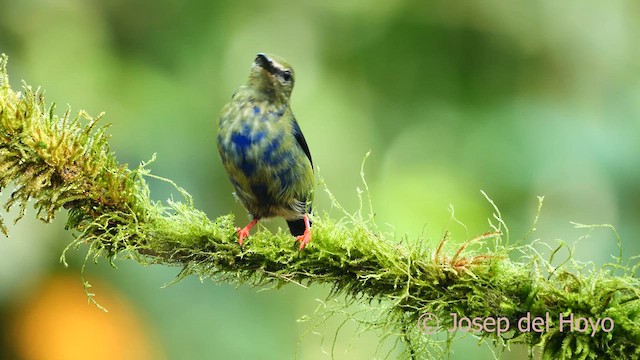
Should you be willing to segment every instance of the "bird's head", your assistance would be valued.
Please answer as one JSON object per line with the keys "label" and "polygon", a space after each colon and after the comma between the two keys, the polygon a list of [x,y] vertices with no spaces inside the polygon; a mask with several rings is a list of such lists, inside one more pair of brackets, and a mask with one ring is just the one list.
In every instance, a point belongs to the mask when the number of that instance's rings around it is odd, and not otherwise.
{"label": "bird's head", "polygon": [[251,88],[273,99],[284,97],[284,100],[288,100],[292,91],[294,83],[294,73],[292,67],[283,59],[275,55],[271,55],[259,53],[256,57],[251,69],[251,73],[249,77],[247,85]]}

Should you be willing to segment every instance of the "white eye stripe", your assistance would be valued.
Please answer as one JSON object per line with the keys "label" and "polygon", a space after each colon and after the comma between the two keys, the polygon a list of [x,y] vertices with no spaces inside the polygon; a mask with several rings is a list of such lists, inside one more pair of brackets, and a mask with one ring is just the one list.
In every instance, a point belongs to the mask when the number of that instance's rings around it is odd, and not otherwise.
{"label": "white eye stripe", "polygon": [[289,79],[290,81],[293,76],[292,71],[281,64],[274,60],[272,60],[271,65],[272,63],[272,67],[276,70],[275,72],[279,77],[283,78],[288,81]]}
{"label": "white eye stripe", "polygon": [[281,64],[274,60],[271,60],[272,66],[273,66],[278,69],[280,70],[284,69],[283,68],[282,64]]}

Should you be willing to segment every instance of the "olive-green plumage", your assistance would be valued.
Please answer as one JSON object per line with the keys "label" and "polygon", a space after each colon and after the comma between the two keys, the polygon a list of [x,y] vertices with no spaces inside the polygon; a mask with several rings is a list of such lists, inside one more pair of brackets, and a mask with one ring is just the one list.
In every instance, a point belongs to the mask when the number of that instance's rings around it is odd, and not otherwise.
{"label": "olive-green plumage", "polygon": [[254,219],[248,226],[238,231],[240,243],[248,235],[248,231],[259,219],[279,216],[287,220],[292,234],[298,236],[302,249],[310,239],[308,215],[313,194],[314,177],[311,156],[305,139],[290,108],[289,101],[294,82],[293,70],[283,59],[272,55],[258,54],[253,64],[247,82],[237,90],[229,103],[225,105],[220,114],[217,140],[218,148],[223,164],[236,191],[235,194]]}

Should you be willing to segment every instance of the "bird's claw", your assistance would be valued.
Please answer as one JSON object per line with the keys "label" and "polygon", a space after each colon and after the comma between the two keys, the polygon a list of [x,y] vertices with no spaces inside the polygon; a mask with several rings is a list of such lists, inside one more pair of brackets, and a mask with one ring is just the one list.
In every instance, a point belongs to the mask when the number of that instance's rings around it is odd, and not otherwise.
{"label": "bird's claw", "polygon": [[243,228],[236,228],[236,231],[238,235],[238,242],[240,246],[242,246],[245,238],[249,236],[250,229],[255,225],[258,223],[258,219],[253,219],[248,225]]}
{"label": "bird's claw", "polygon": [[236,231],[238,235],[238,242],[241,247],[245,241],[243,240],[249,236],[249,230],[250,229],[237,227],[236,230]]}
{"label": "bird's claw", "polygon": [[296,237],[296,241],[300,243],[299,250],[303,250],[307,244],[311,241],[311,232],[308,228],[307,230],[305,230],[304,234]]}

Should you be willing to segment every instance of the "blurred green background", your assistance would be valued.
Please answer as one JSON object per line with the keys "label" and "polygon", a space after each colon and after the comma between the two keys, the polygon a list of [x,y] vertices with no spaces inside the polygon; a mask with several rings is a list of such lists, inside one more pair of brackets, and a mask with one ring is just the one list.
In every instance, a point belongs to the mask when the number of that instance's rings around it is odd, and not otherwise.
{"label": "blurred green background", "polygon": [[[59,113],[69,106],[96,114],[105,110],[113,149],[120,161],[134,166],[158,153],[152,172],[173,180],[194,195],[195,204],[212,218],[233,211],[244,224],[244,211],[233,198],[215,148],[216,114],[246,77],[256,52],[281,54],[294,66],[297,78],[291,104],[309,144],[319,173],[345,208],[357,211],[360,167],[367,150],[373,151],[365,167],[378,222],[384,230],[414,242],[421,233],[435,244],[450,221],[449,204],[468,228],[450,226],[454,238],[461,241],[488,230],[487,219],[493,210],[480,193],[481,188],[498,204],[515,240],[524,235],[534,218],[538,194],[547,196],[535,236],[554,246],[559,238],[571,242],[586,234],[571,227],[569,221],[614,224],[623,239],[625,259],[638,254],[640,203],[640,41],[640,4],[633,1],[383,1],[245,1],[5,0],[0,2],[0,51],[10,55],[9,72],[15,89],[24,81],[45,87],[47,100],[58,104]],[[11,238],[0,240],[0,358],[5,359],[290,359],[331,359],[331,344],[342,319],[338,316],[319,328],[295,320],[314,313],[329,288],[288,286],[273,292],[188,279],[161,290],[178,272],[179,268],[145,267],[123,259],[115,271],[102,263],[87,269],[97,300],[111,311],[105,314],[87,303],[78,274],[85,250],[73,251],[72,269],[64,269],[57,259],[72,237],[63,230],[64,214],[49,227],[28,218],[10,229]],[[382,333],[358,333],[355,324],[349,322],[339,333],[333,354],[336,359],[383,358],[393,344],[376,351]],[[614,237],[604,229],[581,241],[576,257],[581,261],[608,262],[617,251]],[[453,358],[493,359],[490,348],[469,336],[455,344]],[[174,193],[168,185],[151,181],[152,197],[161,201]],[[527,352],[516,347],[504,359],[522,359]],[[326,197],[319,196],[317,210],[330,210]],[[266,224],[272,230],[285,224],[279,219]],[[393,359],[402,349],[391,350]]]}

